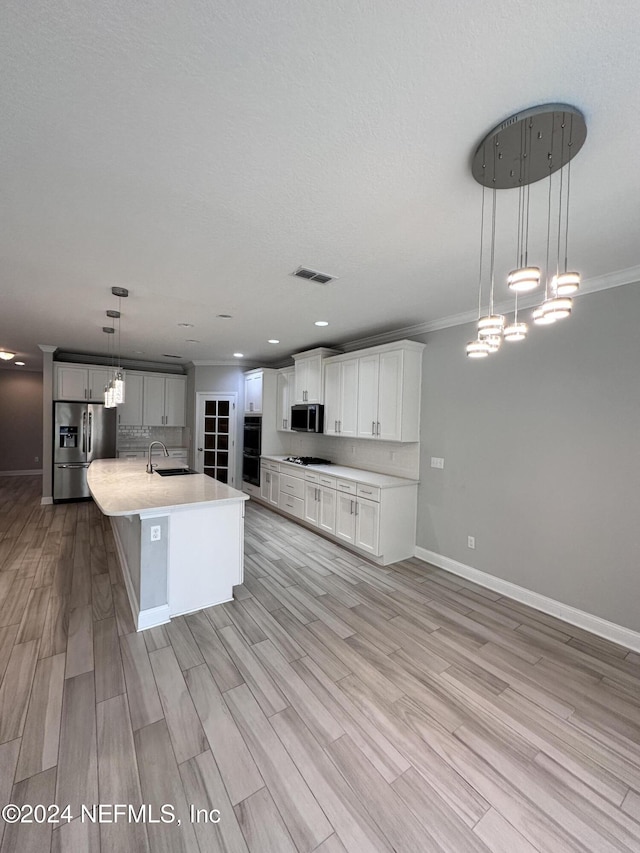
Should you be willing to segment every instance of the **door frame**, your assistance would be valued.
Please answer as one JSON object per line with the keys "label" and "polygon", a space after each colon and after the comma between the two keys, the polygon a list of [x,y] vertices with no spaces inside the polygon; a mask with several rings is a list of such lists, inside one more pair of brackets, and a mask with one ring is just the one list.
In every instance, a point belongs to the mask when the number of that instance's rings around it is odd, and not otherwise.
{"label": "door frame", "polygon": [[194,467],[199,473],[203,473],[204,465],[204,456],[200,454],[198,447],[203,447],[204,405],[207,401],[224,399],[229,400],[232,404],[230,416],[230,428],[229,433],[231,444],[229,451],[229,486],[236,488],[237,462],[236,448],[238,435],[237,423],[238,407],[238,393],[223,391],[197,391],[195,395]]}

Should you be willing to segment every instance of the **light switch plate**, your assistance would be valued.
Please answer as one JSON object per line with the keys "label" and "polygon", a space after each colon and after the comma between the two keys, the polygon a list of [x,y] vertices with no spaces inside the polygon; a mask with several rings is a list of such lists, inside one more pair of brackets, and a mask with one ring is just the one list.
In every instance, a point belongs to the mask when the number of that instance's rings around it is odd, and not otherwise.
{"label": "light switch plate", "polygon": [[444,469],[444,458],[438,457],[431,457],[431,468]]}

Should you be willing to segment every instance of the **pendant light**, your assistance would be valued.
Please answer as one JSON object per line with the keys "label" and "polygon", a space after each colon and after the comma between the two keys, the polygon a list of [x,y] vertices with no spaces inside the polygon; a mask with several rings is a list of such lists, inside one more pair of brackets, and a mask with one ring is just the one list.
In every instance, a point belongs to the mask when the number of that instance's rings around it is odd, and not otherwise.
{"label": "pendant light", "polygon": [[111,288],[112,294],[118,297],[118,310],[113,312],[107,312],[118,319],[118,366],[114,373],[114,377],[112,382],[115,405],[122,405],[125,401],[125,385],[124,376],[121,366],[121,299],[128,297],[129,291],[125,288],[115,286]]}
{"label": "pendant light", "polygon": [[[104,404],[105,408],[111,408],[115,406],[112,384],[111,381],[105,385],[104,392]],[[107,357],[109,360],[111,353],[111,337],[116,330],[112,327],[103,327],[102,329],[104,333],[108,335],[107,341],[108,343],[108,350]]]}
{"label": "pendant light", "polygon": [[[534,291],[541,284],[541,268],[529,260],[529,238],[531,211],[531,185],[548,179],[547,242],[544,300],[533,312],[534,325],[550,325],[571,315],[572,296],[580,287],[580,274],[568,268],[568,232],[571,160],[580,150],[586,139],[586,122],[581,112],[568,104],[546,104],[532,107],[510,117],[492,129],[476,147],[471,168],[473,176],[482,186],[492,188],[493,200],[491,251],[491,285],[488,314],[478,319],[478,341],[487,343],[490,352],[496,352],[502,340],[513,342],[526,340],[529,326],[518,317],[518,296]],[[497,190],[518,188],[516,263],[507,276],[507,288],[515,297],[514,321],[505,324],[504,316],[494,312],[496,210],[495,195]],[[560,171],[556,251],[556,268],[553,275],[550,266],[552,209],[552,174]],[[467,345],[467,354],[476,358],[476,341]],[[561,249],[564,248],[564,270],[560,265]],[[494,156],[486,158],[486,150],[491,150]],[[567,173],[565,193],[564,169],[566,165]]]}
{"label": "pendant light", "polygon": [[[483,253],[485,194],[485,188],[483,183],[482,196],[481,221],[480,238],[480,255],[479,270],[478,293],[478,323],[481,317],[482,289]],[[478,335],[477,339],[467,343],[466,348],[466,353],[467,357],[475,359],[486,358],[490,353],[490,348],[486,341],[482,339]]]}
{"label": "pendant light", "polygon": [[[505,322],[505,316],[498,314],[494,314],[495,255],[496,207],[496,189],[494,184],[492,191],[492,212],[491,235],[490,268],[490,280],[489,313],[478,320],[478,337],[487,340],[490,353],[494,353],[499,349]],[[493,144],[494,175],[498,155],[499,139],[496,139]]]}

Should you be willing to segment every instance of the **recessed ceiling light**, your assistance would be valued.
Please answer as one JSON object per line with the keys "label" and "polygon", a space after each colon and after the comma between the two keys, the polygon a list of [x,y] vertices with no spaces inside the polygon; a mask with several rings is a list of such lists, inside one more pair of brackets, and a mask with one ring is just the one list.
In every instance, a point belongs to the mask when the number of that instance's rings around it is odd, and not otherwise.
{"label": "recessed ceiling light", "polygon": [[215,317],[222,319],[231,319],[232,317],[232,315],[226,314],[219,314]]}
{"label": "recessed ceiling light", "polygon": [[193,328],[194,324],[192,323],[185,322],[181,322],[177,324],[179,327],[188,328]]}
{"label": "recessed ceiling light", "polygon": [[233,356],[237,358],[243,358],[244,356],[244,354],[239,352],[235,352],[234,354],[233,352]]}
{"label": "recessed ceiling light", "polygon": [[133,351],[134,354],[144,354],[145,351]]}
{"label": "recessed ceiling light", "polygon": [[15,353],[10,352],[1,350],[3,351],[0,351],[0,359],[7,361],[11,360],[15,357]]}
{"label": "recessed ceiling light", "polygon": [[315,324],[317,326],[323,326],[321,327],[327,326],[329,325],[328,321],[327,321],[319,320],[321,321],[316,321]]}
{"label": "recessed ceiling light", "polygon": [[25,366],[25,363],[21,361],[16,361],[15,364],[17,366]]}
{"label": "recessed ceiling light", "polygon": [[281,342],[277,339],[270,339],[269,338],[268,343],[273,344],[277,344]]}

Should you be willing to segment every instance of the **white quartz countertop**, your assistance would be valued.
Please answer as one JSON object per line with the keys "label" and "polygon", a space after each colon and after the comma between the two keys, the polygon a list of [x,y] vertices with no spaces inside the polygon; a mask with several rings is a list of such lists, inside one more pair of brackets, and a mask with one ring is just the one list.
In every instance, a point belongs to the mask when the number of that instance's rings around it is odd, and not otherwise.
{"label": "white quartz countertop", "polygon": [[264,455],[260,459],[278,462],[300,471],[310,471],[322,473],[340,479],[350,480],[383,489],[418,484],[418,480],[407,479],[351,467],[336,464],[324,465],[300,465],[293,463],[287,463],[284,456]]}
{"label": "white quartz countertop", "polygon": [[[87,474],[88,487],[97,505],[106,516],[135,515],[152,511],[162,511],[183,510],[192,506],[201,507],[218,503],[230,503],[249,499],[246,494],[203,474],[163,477],[156,473],[146,474],[146,460],[134,459],[102,459],[91,462]],[[165,464],[158,467],[174,467],[168,458]]]}

